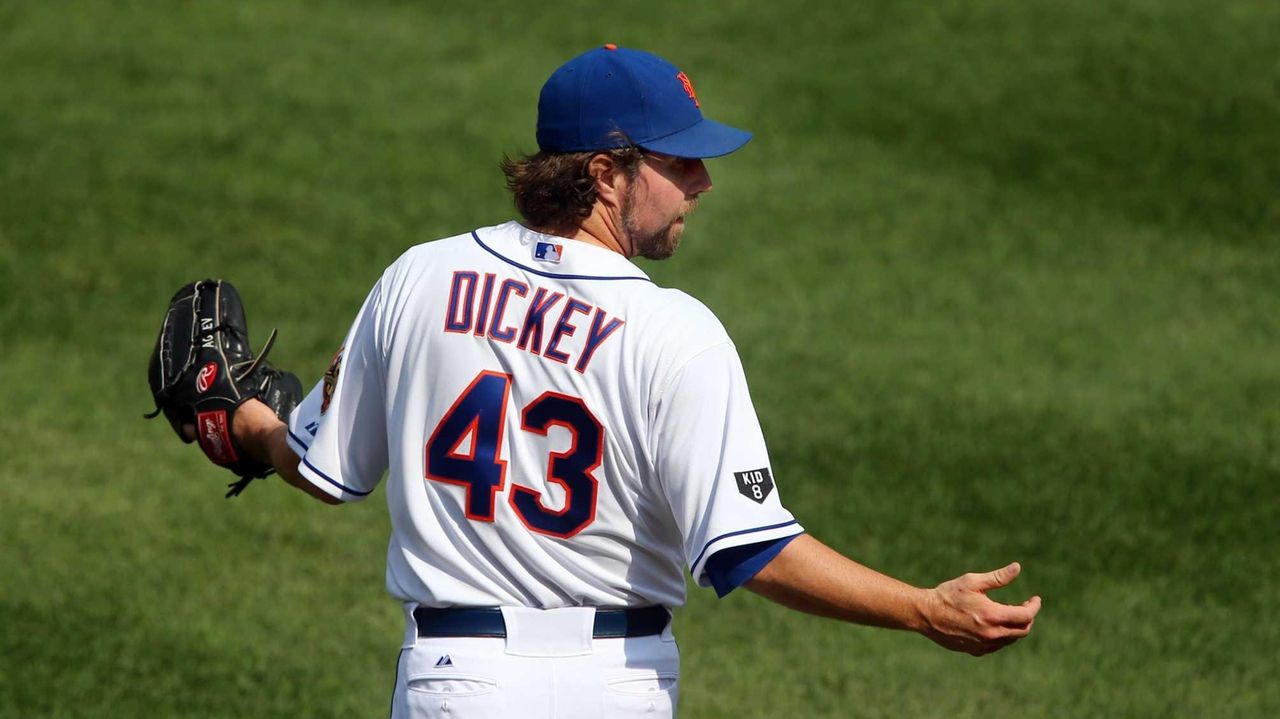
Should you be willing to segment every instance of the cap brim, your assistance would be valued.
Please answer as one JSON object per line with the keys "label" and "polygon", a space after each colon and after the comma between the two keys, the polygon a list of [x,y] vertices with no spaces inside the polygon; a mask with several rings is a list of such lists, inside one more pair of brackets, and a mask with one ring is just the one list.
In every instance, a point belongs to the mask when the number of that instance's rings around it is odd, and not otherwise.
{"label": "cap brim", "polygon": [[690,127],[654,140],[636,143],[642,148],[651,151],[683,158],[710,158],[728,155],[745,145],[752,137],[752,133],[704,118]]}

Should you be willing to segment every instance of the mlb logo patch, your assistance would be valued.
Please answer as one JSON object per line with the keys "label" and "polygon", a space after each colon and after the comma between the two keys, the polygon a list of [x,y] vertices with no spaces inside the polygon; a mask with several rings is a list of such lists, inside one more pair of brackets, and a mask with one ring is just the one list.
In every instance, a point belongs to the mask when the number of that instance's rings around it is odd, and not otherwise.
{"label": "mlb logo patch", "polygon": [[540,241],[535,244],[534,256],[536,260],[553,263],[560,263],[563,251],[563,244]]}

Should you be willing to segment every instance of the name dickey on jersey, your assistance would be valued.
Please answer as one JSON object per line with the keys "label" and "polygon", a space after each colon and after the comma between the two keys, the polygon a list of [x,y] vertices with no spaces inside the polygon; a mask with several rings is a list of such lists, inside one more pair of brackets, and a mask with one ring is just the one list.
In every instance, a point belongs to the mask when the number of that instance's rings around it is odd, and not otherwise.
{"label": "name dickey on jersey", "polygon": [[[513,278],[498,279],[495,273],[485,273],[482,281],[476,271],[454,271],[449,290],[444,332],[466,334],[514,345],[518,349],[563,364],[569,364],[572,358],[575,370],[583,374],[603,343],[615,334],[625,324],[622,319],[610,316],[605,310],[560,292],[530,285]],[[578,329],[585,329],[585,334],[578,335]]]}

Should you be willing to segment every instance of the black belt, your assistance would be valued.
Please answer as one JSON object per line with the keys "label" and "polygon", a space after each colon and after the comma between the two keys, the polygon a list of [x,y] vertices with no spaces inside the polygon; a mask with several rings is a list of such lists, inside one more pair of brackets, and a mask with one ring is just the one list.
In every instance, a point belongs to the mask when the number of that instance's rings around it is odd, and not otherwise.
{"label": "black belt", "polygon": [[[441,608],[417,607],[413,613],[419,637],[473,637],[506,638],[506,626],[501,610],[497,608]],[[663,606],[651,606],[639,608],[596,608],[593,629],[593,638],[624,638],[657,635],[665,629],[671,617],[670,612]]]}

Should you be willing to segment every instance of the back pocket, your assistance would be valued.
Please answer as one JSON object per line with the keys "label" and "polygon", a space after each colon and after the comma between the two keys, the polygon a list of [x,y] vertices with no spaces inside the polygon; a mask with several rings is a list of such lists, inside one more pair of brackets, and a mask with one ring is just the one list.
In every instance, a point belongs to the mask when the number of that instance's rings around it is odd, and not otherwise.
{"label": "back pocket", "polygon": [[426,674],[408,677],[406,685],[407,691],[407,701],[413,717],[461,719],[498,717],[502,704],[497,682],[491,678],[472,675],[444,674]]}
{"label": "back pocket", "polygon": [[678,676],[672,673],[634,672],[615,676],[608,680],[606,687],[606,705],[609,718],[617,717],[624,719],[639,717],[654,719],[673,716],[678,697]]}

